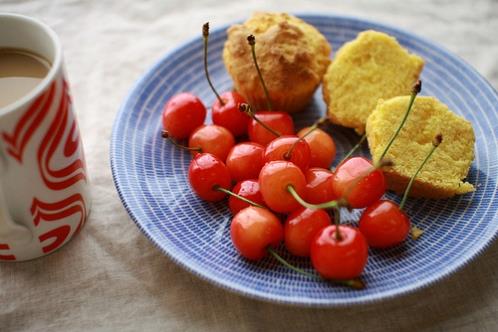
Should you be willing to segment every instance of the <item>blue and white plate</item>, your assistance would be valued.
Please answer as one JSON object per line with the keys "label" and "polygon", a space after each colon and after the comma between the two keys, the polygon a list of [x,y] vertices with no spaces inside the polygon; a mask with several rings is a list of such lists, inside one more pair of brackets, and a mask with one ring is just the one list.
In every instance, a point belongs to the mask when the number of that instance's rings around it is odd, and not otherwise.
{"label": "blue and white plate", "polygon": [[[426,231],[418,241],[408,240],[405,245],[387,250],[372,250],[363,277],[368,287],[358,292],[323,281],[312,280],[283,267],[270,257],[256,263],[249,262],[240,257],[232,245],[229,234],[230,214],[225,202],[213,204],[201,201],[190,189],[187,177],[190,154],[176,148],[161,138],[161,116],[163,105],[172,95],[184,91],[189,91],[200,97],[206,105],[211,105],[215,99],[204,76],[201,37],[189,41],[165,56],[140,78],[126,99],[116,119],[112,136],[111,157],[113,177],[121,199],[129,214],[144,234],[167,255],[191,272],[224,288],[255,298],[284,303],[313,306],[337,306],[368,302],[400,295],[434,283],[477,257],[494,238],[498,228],[498,207],[497,188],[498,158],[497,154],[498,96],[484,78],[462,60],[439,46],[405,31],[365,20],[340,16],[303,15],[302,18],[319,29],[330,41],[335,51],[363,30],[372,29],[383,31],[397,38],[402,45],[423,57],[426,63],[422,76],[423,94],[436,96],[454,111],[472,122],[476,136],[476,155],[468,179],[478,189],[473,193],[446,200],[409,200],[407,210],[414,224]],[[231,90],[232,84],[223,64],[221,55],[226,36],[224,27],[211,33],[209,60],[211,77],[220,91]],[[298,128],[311,123],[326,111],[318,90],[307,111],[294,117]],[[358,138],[351,130],[331,126],[331,132],[337,144],[339,158],[357,142]],[[282,254],[293,263],[312,272],[309,260],[291,257],[282,250]],[[359,212],[344,217],[351,220],[358,220]],[[388,198],[398,199],[394,194],[387,194]]]}

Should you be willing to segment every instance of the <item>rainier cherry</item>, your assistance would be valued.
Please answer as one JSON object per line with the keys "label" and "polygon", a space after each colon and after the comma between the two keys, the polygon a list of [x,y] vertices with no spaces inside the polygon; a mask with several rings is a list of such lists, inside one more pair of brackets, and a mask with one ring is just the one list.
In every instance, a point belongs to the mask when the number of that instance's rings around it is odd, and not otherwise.
{"label": "rainier cherry", "polygon": [[287,250],[293,255],[305,257],[309,256],[312,241],[318,232],[331,224],[331,220],[327,212],[323,210],[315,210],[304,208],[299,208],[290,214],[287,219],[284,226],[284,239]]}
{"label": "rainier cherry", "polygon": [[204,54],[204,67],[207,80],[212,90],[217,98],[212,107],[212,119],[214,124],[221,126],[227,129],[235,136],[239,136],[244,135],[247,131],[247,127],[250,119],[247,115],[240,112],[239,111],[238,105],[242,103],[246,103],[245,99],[235,91],[225,92],[220,96],[211,81],[208,70],[208,60],[207,62],[208,53],[209,23],[205,23],[203,26]]}
{"label": "rainier cherry", "polygon": [[311,154],[309,146],[305,141],[296,136],[292,136],[281,136],[273,140],[266,146],[264,154],[264,161],[267,162],[281,160],[290,161],[300,168],[304,172],[309,168]]}
{"label": "rainier cherry", "polygon": [[[259,183],[257,180],[245,180],[237,183],[231,191],[238,196],[230,196],[228,202],[229,207],[231,212],[235,215],[241,210],[249,206],[256,204],[260,206],[265,206],[260,190]],[[241,197],[245,199],[247,200],[242,200]],[[246,201],[249,200],[250,202]]]}
{"label": "rainier cherry", "polygon": [[442,141],[442,136],[438,135],[433,142],[433,146],[429,153],[411,179],[406,189],[402,200],[399,206],[394,202],[387,200],[380,200],[367,208],[363,213],[359,222],[359,228],[366,238],[369,245],[375,248],[382,248],[394,246],[399,244],[405,240],[410,230],[410,221],[407,215],[403,212],[403,208],[414,181],[420,171]]}
{"label": "rainier cherry", "polygon": [[289,193],[288,188],[290,185],[301,197],[304,193],[306,184],[306,180],[303,173],[297,166],[290,162],[284,161],[273,161],[266,164],[262,169],[259,176],[260,189],[264,200],[268,207],[277,212],[288,213],[293,211],[300,207],[300,203]]}
{"label": "rainier cherry", "polygon": [[305,200],[310,203],[315,204],[319,204],[334,200],[337,198],[334,193],[332,186],[333,173],[330,170],[321,168],[310,168],[304,173],[307,183],[304,196]]}
{"label": "rainier cherry", "polygon": [[336,225],[326,227],[319,231],[312,243],[311,248],[311,259],[313,266],[321,276],[327,279],[337,279],[341,280],[357,278],[362,273],[367,262],[368,254],[368,245],[363,235],[358,229],[351,226]]}
{"label": "rainier cherry", "polygon": [[218,157],[221,161],[225,161],[229,152],[235,144],[235,140],[231,132],[223,127],[216,125],[205,125],[196,129],[191,135],[189,139],[189,147],[195,157],[198,152],[210,153]]}
{"label": "rainier cherry", "polygon": [[308,144],[311,152],[311,156],[310,167],[314,167],[329,168],[335,158],[336,154],[336,147],[333,139],[324,131],[318,128],[314,129],[313,127],[307,127],[300,130],[297,135],[305,140]]}
{"label": "rainier cherry", "polygon": [[217,201],[221,200],[227,195],[218,189],[229,189],[231,185],[231,180],[229,171],[225,164],[216,157],[208,153],[200,153],[195,156],[191,162],[189,168],[189,181],[193,189],[200,198],[207,201]]}
{"label": "rainier cherry", "polygon": [[237,213],[232,220],[230,229],[231,237],[233,244],[243,257],[252,260],[258,260],[264,257],[267,253],[270,246],[277,247],[283,238],[283,228],[279,219],[271,212],[268,209],[250,206]]}
{"label": "rainier cherry", "polygon": [[346,160],[337,167],[334,173],[332,181],[332,186],[335,196],[344,199],[351,208],[363,208],[379,200],[385,192],[386,186],[384,175],[381,169],[377,169],[368,159],[361,157],[354,157]]}
{"label": "rainier cherry", "polygon": [[203,124],[206,116],[206,109],[200,100],[195,96],[189,93],[180,93],[180,94],[173,96],[165,105],[162,116],[163,128],[168,134],[170,136],[176,139],[183,139],[188,138],[191,133],[198,127]]}
{"label": "rainier cherry", "polygon": [[239,181],[249,179],[254,179],[258,178],[259,173],[264,164],[263,156],[264,154],[264,147],[259,144],[251,142],[244,142],[234,146],[229,153],[226,159],[226,164],[234,181]]}

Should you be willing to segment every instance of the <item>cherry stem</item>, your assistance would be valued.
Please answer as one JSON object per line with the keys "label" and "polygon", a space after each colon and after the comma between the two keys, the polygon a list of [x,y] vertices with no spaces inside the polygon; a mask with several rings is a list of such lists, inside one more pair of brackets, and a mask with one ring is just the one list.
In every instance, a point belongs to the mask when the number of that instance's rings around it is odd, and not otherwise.
{"label": "cherry stem", "polygon": [[[310,273],[291,264],[278,254],[271,246],[267,247],[267,252],[276,259],[279,263],[293,271],[310,278],[322,280],[317,274]],[[361,289],[365,288],[364,282],[358,278],[353,279],[343,280],[329,280],[335,283],[355,289]]]}
{"label": "cherry stem", "polygon": [[283,156],[285,160],[290,160],[293,152],[298,143],[303,140],[310,134],[314,131],[319,128],[319,126],[323,124],[327,119],[326,117],[322,117],[315,122],[302,137],[295,141],[289,149]]}
{"label": "cherry stem", "polygon": [[226,104],[224,102],[216,90],[210,79],[209,73],[208,70],[208,51],[209,29],[209,22],[206,22],[203,26],[202,33],[203,31],[204,51],[204,68],[206,77],[209,84],[209,85],[216,96],[218,100],[222,106]]}
{"label": "cherry stem", "polygon": [[406,188],[402,199],[399,206],[399,209],[402,210],[405,204],[414,181],[428,160],[429,160],[436,149],[441,143],[443,139],[443,137],[441,134],[437,134],[432,143],[432,147],[430,151],[427,155],[423,162],[420,164],[417,170],[412,176]]}
{"label": "cherry stem", "polygon": [[250,117],[253,119],[263,127],[277,137],[280,137],[281,135],[279,132],[273,129],[266,124],[262,121],[258,119],[253,111],[251,106],[248,104],[243,103],[239,105],[239,109],[240,111],[245,113]]}
{"label": "cherry stem", "polygon": [[334,221],[336,228],[336,233],[335,231],[336,239],[338,242],[342,241],[343,238],[341,234],[340,233],[340,211],[338,207],[337,207],[333,209],[334,215]]}
{"label": "cherry stem", "polygon": [[202,153],[202,148],[200,147],[191,147],[185,146],[179,143],[171,137],[167,131],[163,130],[162,133],[162,137],[169,140],[172,144],[179,148],[190,151],[195,151],[201,153]]}
{"label": "cherry stem", "polygon": [[238,198],[238,199],[247,203],[253,206],[261,208],[265,208],[265,207],[255,202],[237,194],[229,190],[224,188],[217,185],[216,184],[213,188],[214,190],[222,192],[234,197]]}
{"label": "cherry stem", "polygon": [[358,143],[345,155],[337,165],[339,165],[342,163],[352,155],[362,144],[365,140],[367,136],[364,134],[360,139]]}
{"label": "cherry stem", "polygon": [[338,208],[342,205],[341,201],[335,200],[319,204],[312,204],[307,202],[299,196],[295,189],[292,185],[288,185],[287,188],[288,192],[304,207],[315,210],[320,209],[327,209],[334,208],[334,209]]}
{"label": "cherry stem", "polygon": [[406,111],[402,120],[394,134],[391,137],[389,143],[388,143],[379,159],[380,160],[382,160],[385,156],[404,125],[408,117],[411,112],[413,104],[418,93],[421,91],[422,83],[419,79],[414,86],[411,95],[407,110]]}
{"label": "cherry stem", "polygon": [[272,105],[269,93],[261,73],[257,60],[255,50],[255,45],[256,41],[254,35],[249,35],[247,38],[249,44],[251,48],[252,57],[258,74],[259,79],[262,85],[265,95],[267,103],[267,106],[270,111],[272,110]]}

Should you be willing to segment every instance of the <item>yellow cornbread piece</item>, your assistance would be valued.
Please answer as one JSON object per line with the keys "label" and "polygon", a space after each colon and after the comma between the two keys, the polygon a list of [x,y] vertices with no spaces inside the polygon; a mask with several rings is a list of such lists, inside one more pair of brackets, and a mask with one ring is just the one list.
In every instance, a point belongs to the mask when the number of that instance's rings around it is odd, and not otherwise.
{"label": "yellow cornbread piece", "polygon": [[274,110],[293,112],[301,110],[309,102],[320,82],[330,61],[331,46],[323,35],[314,27],[300,19],[286,13],[256,13],[244,23],[231,26],[227,31],[228,37],[223,49],[223,59],[228,72],[233,80],[235,89],[245,97],[251,105],[259,109],[267,109],[267,102],[251,54],[251,49],[247,41],[247,36],[253,34],[256,39],[255,47],[257,60],[270,95]]}
{"label": "yellow cornbread piece", "polygon": [[335,58],[329,66],[323,80],[323,96],[328,109],[330,120],[334,123],[355,129],[360,134],[364,132],[367,119],[380,98],[387,99],[397,96],[409,94],[423,68],[424,62],[422,58],[414,54],[410,54],[400,46],[396,39],[384,33],[368,30],[358,34],[357,38],[345,44],[337,53]]}
{"label": "yellow cornbread piece", "polygon": [[[467,174],[474,158],[474,146],[475,138],[473,129],[470,122],[450,111],[446,105],[432,97],[416,97],[413,108],[405,124],[386,155],[386,159],[392,161],[395,165],[385,170],[389,188],[399,193],[403,192],[410,179],[431,149],[433,139],[439,133],[443,135],[443,140],[414,182],[410,195],[416,197],[439,198],[445,198],[474,191],[474,185],[463,181]],[[410,96],[401,96],[386,100],[380,100],[368,119],[366,125],[366,132],[371,154],[374,161],[378,160],[388,142],[402,120],[410,100]]]}

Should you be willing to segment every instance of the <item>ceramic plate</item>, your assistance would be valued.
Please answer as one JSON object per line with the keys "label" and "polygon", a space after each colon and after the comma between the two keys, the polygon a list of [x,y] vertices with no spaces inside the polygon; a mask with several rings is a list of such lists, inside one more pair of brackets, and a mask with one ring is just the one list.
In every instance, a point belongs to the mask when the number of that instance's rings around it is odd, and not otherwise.
{"label": "ceramic plate", "polygon": [[[410,199],[406,209],[414,224],[426,232],[418,241],[408,240],[403,246],[381,251],[371,250],[363,278],[368,286],[363,290],[357,291],[302,276],[280,265],[270,257],[255,263],[249,262],[239,256],[232,245],[229,234],[230,214],[225,202],[213,204],[201,201],[190,189],[187,177],[190,155],[176,148],[161,138],[161,116],[163,105],[172,95],[184,91],[189,91],[200,97],[206,105],[211,105],[215,99],[204,76],[202,54],[202,37],[193,39],[166,55],[139,79],[124,102],[116,119],[112,136],[111,153],[112,172],[119,195],[130,216],[145,235],[168,256],[191,272],[221,287],[255,298],[291,304],[314,306],[337,306],[368,302],[400,295],[431,284],[450,274],[476,257],[494,238],[498,227],[496,185],[498,167],[497,150],[498,98],[493,88],[472,68],[459,58],[437,45],[405,31],[370,21],[342,16],[302,15],[303,19],[318,28],[332,44],[334,52],[363,30],[372,29],[386,32],[395,37],[402,45],[425,59],[426,64],[422,74],[423,94],[437,97],[454,111],[472,122],[476,136],[476,156],[467,180],[476,185],[477,190],[473,193],[446,200]],[[221,55],[226,36],[226,26],[211,32],[209,59],[211,77],[220,91],[231,90],[232,84],[223,64]],[[326,110],[318,90],[306,111],[294,117],[297,128],[310,124]],[[358,138],[351,130],[338,127],[329,127],[338,147],[338,159],[356,143]],[[292,257],[281,250],[282,254],[294,264],[312,271],[309,261]],[[357,220],[359,216],[358,212],[345,216],[345,220]],[[389,199],[398,199],[394,194],[386,194]]]}

